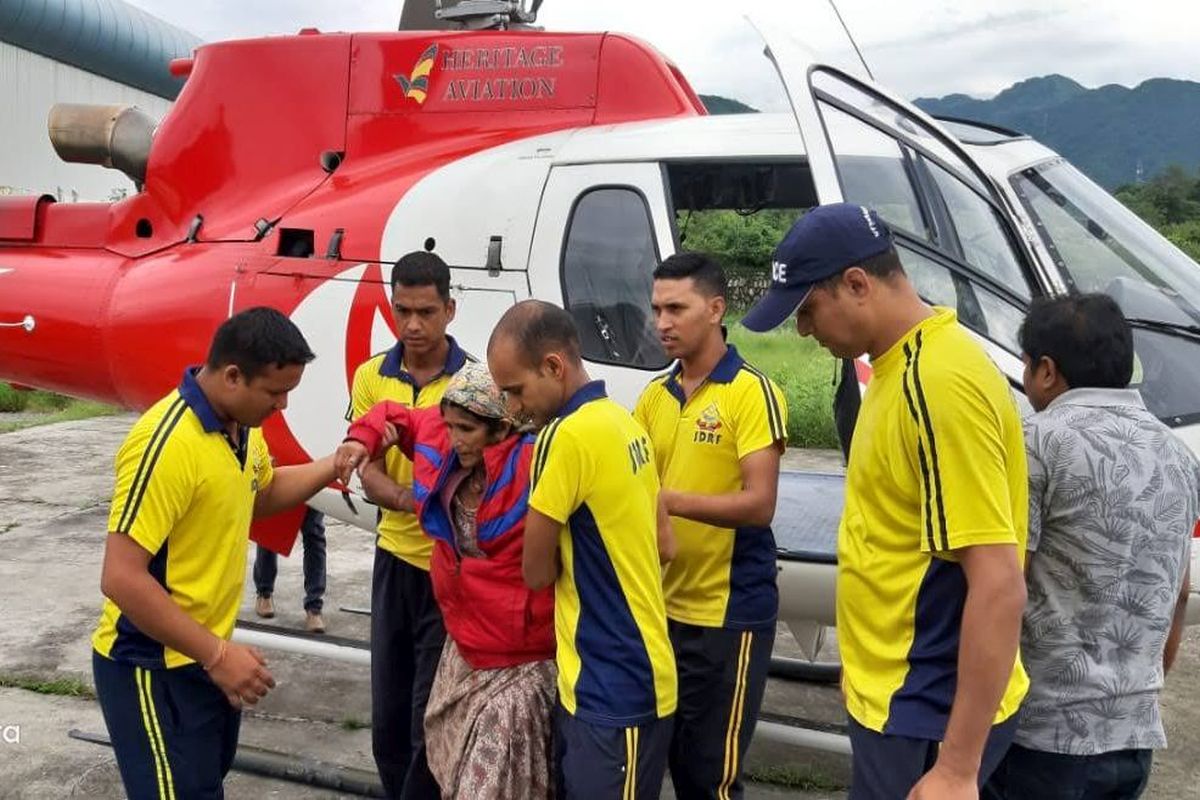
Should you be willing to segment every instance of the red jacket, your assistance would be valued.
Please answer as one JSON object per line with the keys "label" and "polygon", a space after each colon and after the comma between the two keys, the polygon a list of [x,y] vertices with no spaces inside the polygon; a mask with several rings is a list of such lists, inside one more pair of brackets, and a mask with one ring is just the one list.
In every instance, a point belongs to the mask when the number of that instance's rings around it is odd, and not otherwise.
{"label": "red jacket", "polygon": [[350,426],[347,438],[362,442],[376,458],[386,422],[394,425],[401,435],[397,445],[414,463],[413,491],[415,512],[425,533],[436,541],[430,567],[433,586],[447,629],[465,660],[475,669],[488,669],[553,658],[555,651],[553,586],[536,592],[525,587],[522,574],[522,549],[530,482],[533,436],[513,435],[483,451],[487,487],[477,513],[478,545],[487,558],[459,556],[451,524],[437,493],[460,465],[438,408],[415,409],[390,401],[381,402]]}

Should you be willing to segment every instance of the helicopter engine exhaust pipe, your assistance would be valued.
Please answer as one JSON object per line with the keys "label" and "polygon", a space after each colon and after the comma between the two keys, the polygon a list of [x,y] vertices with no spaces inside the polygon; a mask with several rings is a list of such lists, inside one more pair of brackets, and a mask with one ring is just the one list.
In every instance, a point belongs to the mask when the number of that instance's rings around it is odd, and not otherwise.
{"label": "helicopter engine exhaust pipe", "polygon": [[119,170],[141,187],[145,180],[147,164],[157,121],[135,106],[58,103],[51,108],[48,120],[49,137],[56,152],[62,160],[69,163],[96,164]]}

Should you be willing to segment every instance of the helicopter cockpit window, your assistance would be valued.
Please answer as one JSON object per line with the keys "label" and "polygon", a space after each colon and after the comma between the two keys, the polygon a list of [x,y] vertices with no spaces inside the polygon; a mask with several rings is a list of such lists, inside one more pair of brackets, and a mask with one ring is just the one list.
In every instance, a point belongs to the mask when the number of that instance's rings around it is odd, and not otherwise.
{"label": "helicopter cockpit window", "polygon": [[583,356],[590,361],[649,369],[661,369],[669,363],[654,330],[650,301],[653,271],[659,260],[648,207],[644,198],[637,190],[626,187],[606,187],[590,190],[576,201],[567,231],[562,264],[565,306],[572,314],[579,329]]}
{"label": "helicopter cockpit window", "polygon": [[929,302],[955,309],[961,322],[1018,355],[1017,332],[1024,313],[1020,305],[996,293],[979,275],[987,276],[998,285],[1009,287],[1014,299],[1027,300],[1030,289],[992,207],[954,173],[945,170],[877,124],[885,107],[881,101],[868,101],[868,95],[854,91],[860,105],[874,105],[876,114],[850,113],[827,98],[818,101],[845,199],[875,209],[894,231],[899,257],[918,291]]}
{"label": "helicopter cockpit window", "polygon": [[1053,159],[1015,173],[1010,180],[1069,286],[1081,292],[1103,292],[1113,297],[1127,317],[1145,322],[1134,327],[1135,369],[1133,384],[1139,390],[1149,410],[1171,426],[1200,422],[1200,374],[1194,366],[1200,361],[1200,267],[1110,195],[1062,159]]}
{"label": "helicopter cockpit window", "polygon": [[[854,83],[852,78],[822,69],[814,71],[810,80],[833,148],[845,199],[873,207],[887,222],[934,245],[939,251],[974,268],[1021,301],[1030,299],[1030,286],[994,203],[994,192],[963,157],[959,155],[933,127],[912,112]],[[885,142],[904,154],[904,159],[893,161],[892,175],[883,185],[898,183],[899,166],[905,167],[904,178],[922,187],[920,194],[925,203],[920,209],[924,225],[918,227],[896,218],[893,202],[881,196],[880,174],[871,181],[855,179],[856,160],[861,161],[864,154],[876,154]]]}
{"label": "helicopter cockpit window", "polygon": [[[1071,285],[1082,292],[1105,291],[1112,282],[1122,278],[1160,288],[1187,297],[1191,303],[1200,302],[1200,270],[1195,262],[1167,242],[1122,204],[1062,159],[1054,159],[1014,174],[1010,181],[1035,222],[1044,242]],[[1188,323],[1196,324],[1200,321],[1189,318]]]}

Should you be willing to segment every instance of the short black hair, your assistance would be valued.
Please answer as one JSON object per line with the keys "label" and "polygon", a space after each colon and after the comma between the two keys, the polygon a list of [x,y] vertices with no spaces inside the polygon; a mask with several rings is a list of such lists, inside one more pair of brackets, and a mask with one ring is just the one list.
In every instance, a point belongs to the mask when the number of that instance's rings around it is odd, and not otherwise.
{"label": "short black hair", "polygon": [[879,254],[865,259],[856,265],[872,276],[880,278],[889,278],[899,274],[904,274],[904,267],[894,246]]}
{"label": "short black hair", "polygon": [[727,277],[719,261],[713,255],[697,252],[686,252],[672,255],[663,261],[653,272],[653,280],[670,280],[690,278],[694,281],[696,288],[709,297],[726,297],[728,286]]}
{"label": "short black hair", "polygon": [[905,273],[904,267],[894,246],[879,254],[865,259],[860,262],[850,265],[834,275],[822,281],[818,282],[817,286],[825,288],[832,288],[839,284],[842,274],[847,270],[854,267],[858,267],[871,276],[885,280]]}
{"label": "short black hair", "polygon": [[551,303],[539,300],[525,300],[513,306],[500,319],[491,335],[488,346],[489,351],[499,336],[508,336],[517,344],[519,353],[527,366],[536,368],[548,353],[557,351],[562,353],[575,364],[581,363],[581,349],[579,333],[573,318],[567,311]]}
{"label": "short black hair", "polygon": [[1108,295],[1096,293],[1035,299],[1019,330],[1019,343],[1025,355],[1035,364],[1044,357],[1051,358],[1070,388],[1127,388],[1132,377],[1134,362],[1132,329],[1115,300]]}
{"label": "short black hair", "polygon": [[270,307],[254,307],[238,313],[221,324],[214,335],[206,361],[208,369],[217,370],[229,365],[236,365],[248,382],[259,376],[270,366],[282,367],[307,364],[316,357],[299,329],[287,316]]}
{"label": "short black hair", "polygon": [[414,251],[403,256],[394,265],[391,272],[390,285],[393,291],[398,286],[411,287],[434,286],[443,302],[450,302],[450,270],[444,261],[437,255],[423,251]]}

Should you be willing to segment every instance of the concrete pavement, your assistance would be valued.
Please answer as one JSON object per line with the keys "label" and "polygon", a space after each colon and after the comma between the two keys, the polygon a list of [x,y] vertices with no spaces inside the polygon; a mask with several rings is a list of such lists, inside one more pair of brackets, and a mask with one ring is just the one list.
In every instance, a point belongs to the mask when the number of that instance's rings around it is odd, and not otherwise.
{"label": "concrete pavement", "polygon": [[[46,426],[0,435],[0,641],[0,679],[77,680],[90,687],[90,636],[100,609],[99,574],[112,482],[112,458],[133,418],[122,416]],[[241,743],[371,771],[369,670],[290,654],[267,653],[278,687],[243,719]],[[105,733],[100,711],[94,700],[39,694],[23,689],[0,687],[0,798],[39,800],[58,797],[119,798],[123,795],[113,756],[107,748],[68,738],[68,730]],[[373,540],[368,534],[331,521],[328,527],[328,589],[325,612],[331,635],[367,640],[368,618],[339,611],[339,607],[369,608]],[[817,774],[835,779],[846,770],[822,754],[777,754],[773,748],[762,748],[751,766],[789,777]],[[231,772],[226,793],[229,798],[331,798],[337,793]],[[275,596],[277,616],[271,623],[300,629],[303,620],[300,558],[282,559]],[[782,685],[770,688],[780,713],[799,714],[793,703],[807,692],[823,698],[821,706],[840,714],[831,689]],[[764,784],[752,784],[747,797],[840,798],[843,792],[795,792]],[[249,558],[241,618],[254,620]]]}
{"label": "concrete pavement", "polygon": [[[68,680],[91,684],[89,637],[100,609],[99,572],[111,489],[113,455],[133,418],[124,416],[65,423],[0,435],[0,679]],[[243,719],[242,742],[352,768],[371,770],[369,678],[368,669],[298,656],[268,653],[279,687]],[[23,689],[0,687],[0,798],[120,798],[122,793],[111,750],[67,738],[70,729],[105,733],[98,706],[92,700],[39,694]],[[1164,695],[1164,716],[1172,748],[1158,755],[1147,796],[1153,800],[1198,797],[1196,764],[1200,762],[1200,705],[1192,688],[1200,682],[1200,630],[1188,634]],[[340,606],[368,607],[373,542],[368,534],[329,523],[329,585],[325,612],[331,635],[367,639],[368,618],[338,611]],[[825,785],[845,784],[846,759],[755,741],[749,760],[750,772],[792,779],[816,776]],[[835,689],[771,680],[764,711],[830,722],[844,720]],[[226,783],[229,798],[331,798],[338,794],[233,772]],[[274,624],[299,628],[303,620],[300,558],[281,560]],[[845,791],[800,792],[762,783],[749,784],[748,798],[845,798]],[[837,468],[837,458],[791,453],[789,467]],[[775,644],[778,655],[799,655],[791,635],[781,631]],[[242,619],[254,619],[248,562]],[[832,643],[823,658],[835,658]]]}

